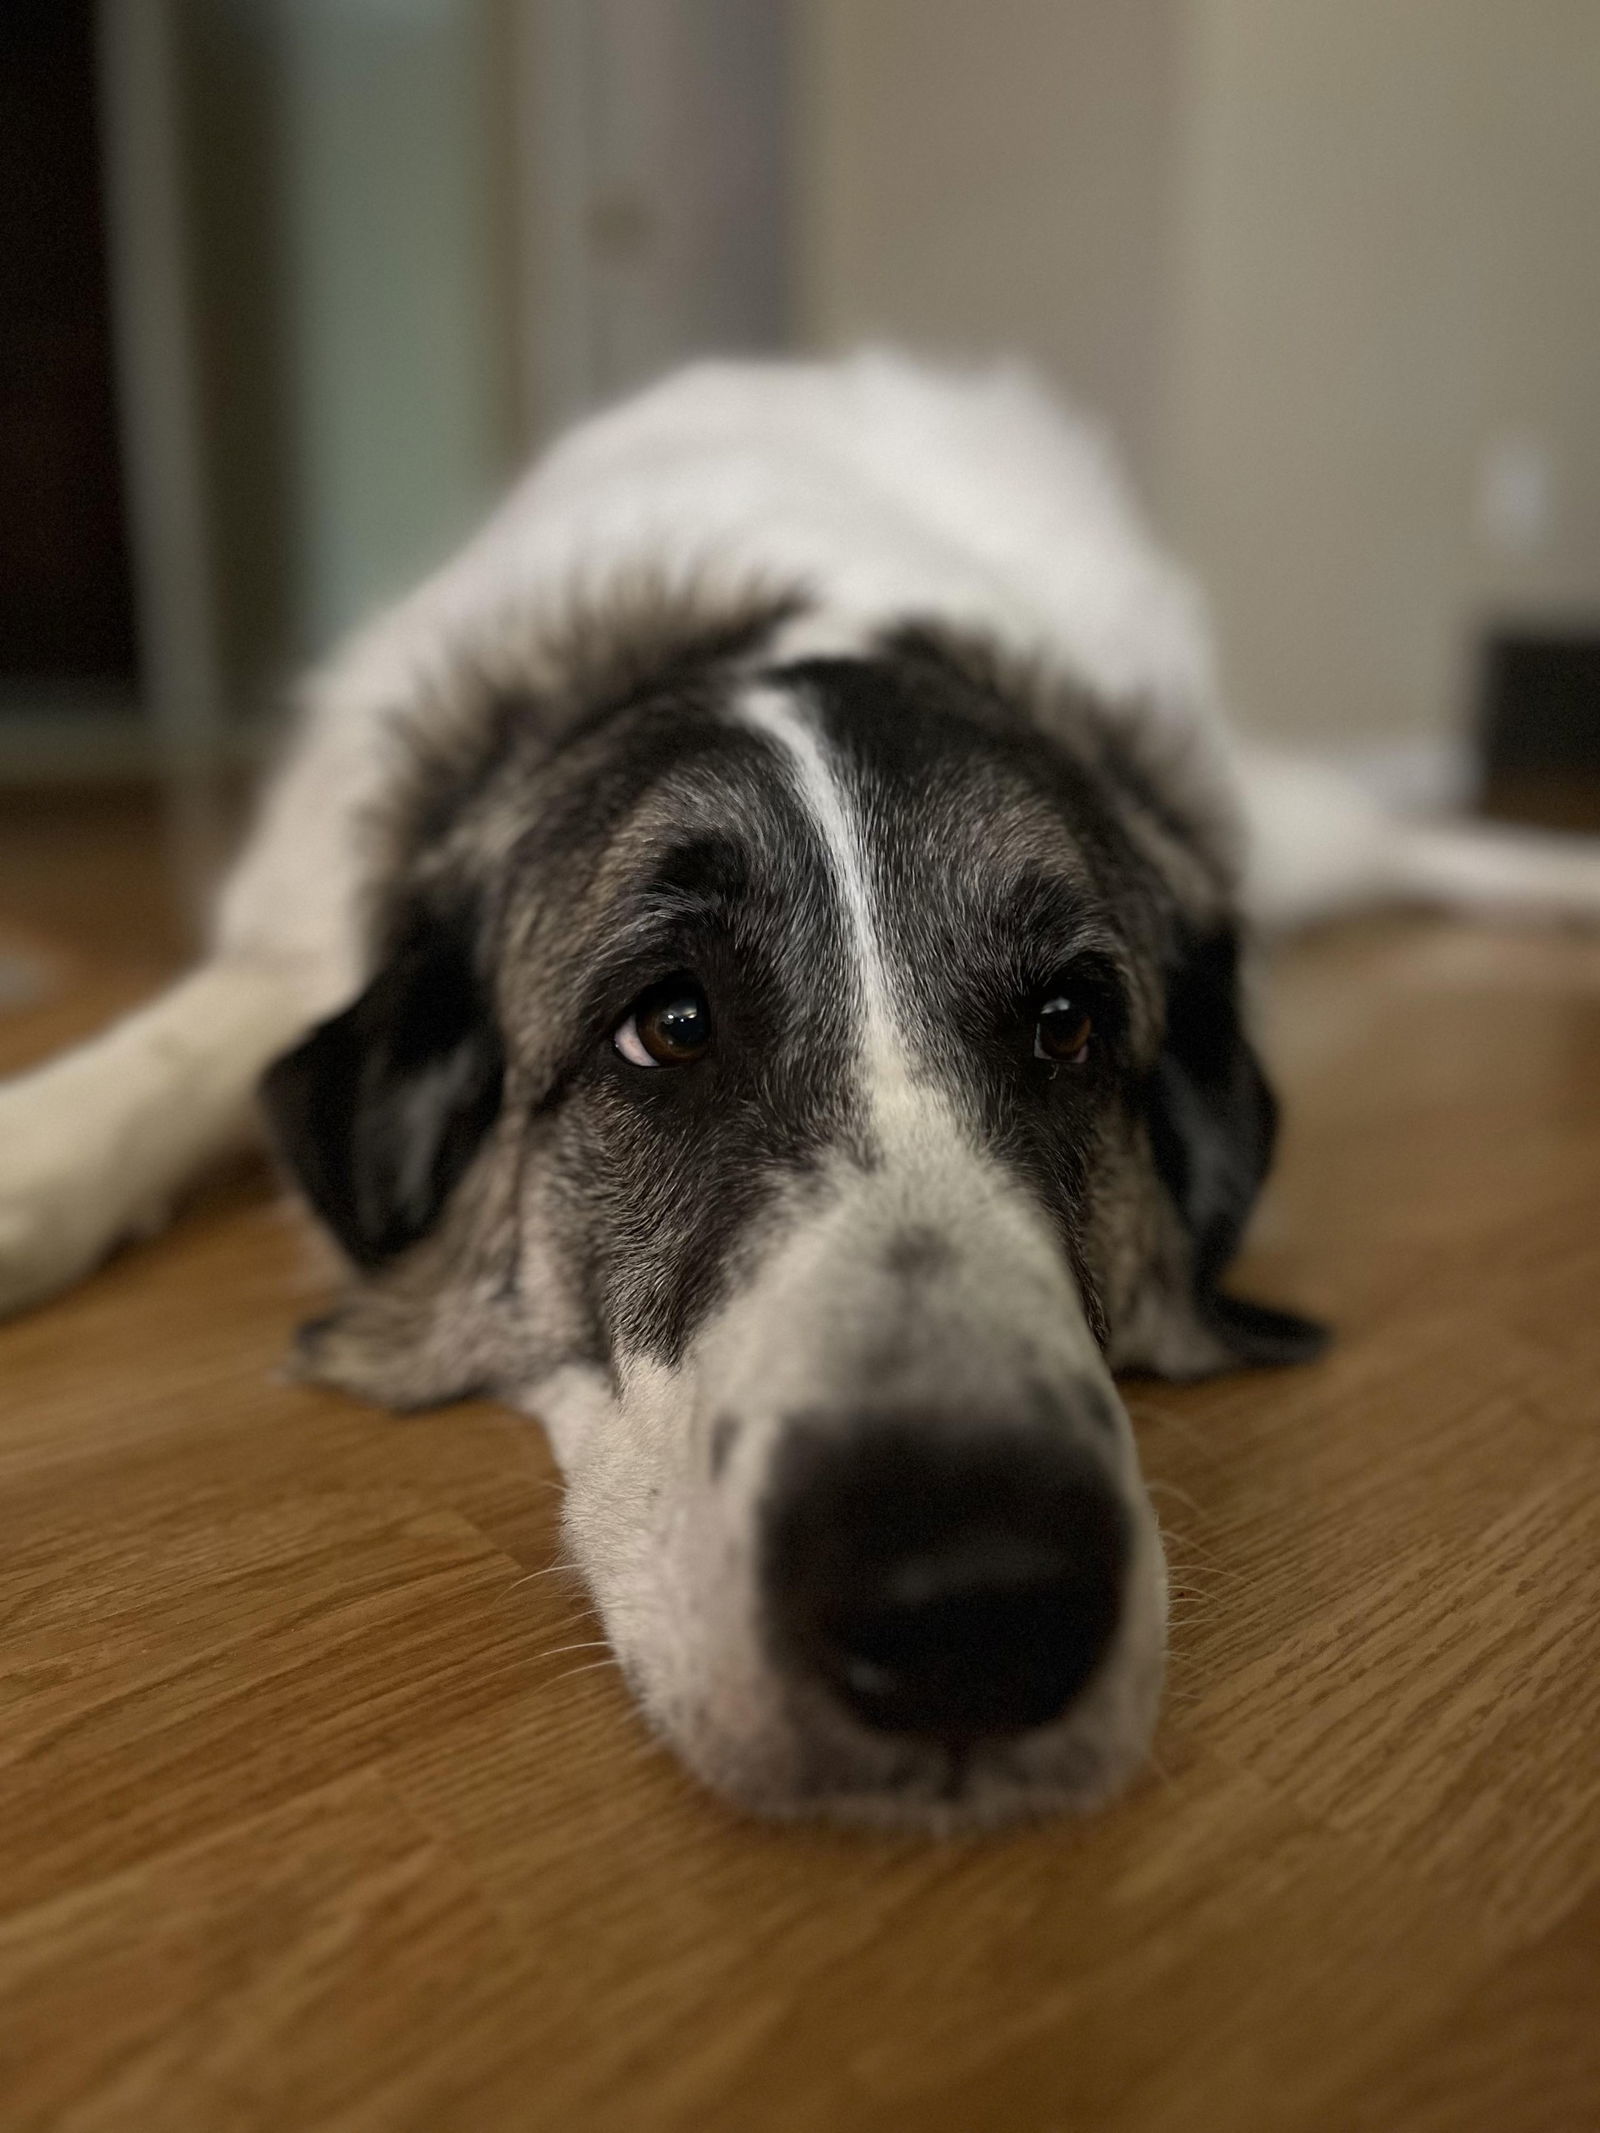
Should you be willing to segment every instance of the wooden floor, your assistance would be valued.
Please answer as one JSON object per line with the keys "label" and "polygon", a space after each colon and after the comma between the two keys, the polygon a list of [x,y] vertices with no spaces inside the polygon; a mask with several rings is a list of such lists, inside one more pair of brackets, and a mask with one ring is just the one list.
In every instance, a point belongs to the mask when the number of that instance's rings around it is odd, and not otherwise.
{"label": "wooden floor", "polygon": [[[950,2133],[1594,2133],[1600,2115],[1600,943],[1408,921],[1339,932],[1298,950],[1279,976],[1276,1047],[1292,1116],[1283,1173],[1249,1271],[1262,1289],[1334,1316],[1343,1339],[1316,1370],[1132,1394],[1180,1580],[1169,1708],[1150,1775],[1104,1818],[953,1846],[751,1826],[697,1791],[645,1737],[555,1561],[558,1499],[538,1432],[484,1404],[404,1423],[273,1376],[291,1324],[315,1299],[313,1262],[259,1171],[219,1181],[173,1232],[0,1337],[0,2127],[199,2133],[395,2128]],[[124,808],[0,813],[0,944],[38,952],[54,992],[0,1019],[0,1065],[16,1065],[142,991],[176,953],[142,825]]]}

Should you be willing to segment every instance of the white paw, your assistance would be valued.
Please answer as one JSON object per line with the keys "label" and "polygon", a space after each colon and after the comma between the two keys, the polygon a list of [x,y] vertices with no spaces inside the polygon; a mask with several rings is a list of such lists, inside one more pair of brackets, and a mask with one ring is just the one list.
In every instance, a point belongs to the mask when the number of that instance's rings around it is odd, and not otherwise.
{"label": "white paw", "polygon": [[71,1060],[0,1086],[0,1315],[7,1315],[47,1298],[90,1271],[132,1226],[128,1170],[94,1105],[92,1089]]}

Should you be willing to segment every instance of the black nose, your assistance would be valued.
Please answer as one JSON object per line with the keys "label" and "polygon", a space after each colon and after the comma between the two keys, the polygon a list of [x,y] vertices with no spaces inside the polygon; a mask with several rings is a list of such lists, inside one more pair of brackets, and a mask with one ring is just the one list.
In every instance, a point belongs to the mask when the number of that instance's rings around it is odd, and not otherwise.
{"label": "black nose", "polygon": [[776,1464],[766,1518],[764,1572],[772,1643],[780,1662],[822,1683],[860,1721],[879,1730],[955,1742],[1026,1731],[1058,1718],[1091,1679],[1118,1626],[1129,1549],[1127,1513],[1098,1461],[1060,1433],[897,1421],[796,1428]]}

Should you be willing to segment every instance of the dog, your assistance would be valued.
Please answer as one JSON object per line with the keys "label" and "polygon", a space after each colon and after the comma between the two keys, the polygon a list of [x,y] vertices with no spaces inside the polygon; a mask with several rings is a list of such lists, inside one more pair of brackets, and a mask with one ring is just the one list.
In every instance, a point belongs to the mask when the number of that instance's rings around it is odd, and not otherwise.
{"label": "dog", "polygon": [[1162,1548],[1115,1378],[1128,1370],[1181,1378],[1313,1357],[1320,1329],[1222,1286],[1271,1159],[1276,1107],[1248,1032],[1252,932],[1396,895],[1544,910],[1600,909],[1600,866],[1590,851],[1397,821],[1334,777],[1238,749],[1220,718],[1201,602],[1145,531],[1104,439],[1011,368],[955,376],[872,353],[839,363],[701,364],[569,434],[455,562],[344,648],[310,684],[296,739],[218,905],[209,959],[165,996],[89,1045],[0,1091],[0,1305],[38,1301],[165,1216],[178,1188],[244,1127],[259,1083],[272,1144],[350,1270],[337,1306],[299,1336],[302,1372],[398,1410],[489,1392],[542,1419],[565,1477],[564,1536],[647,1719],[710,1787],[757,1813],[943,1828],[1103,1803],[1142,1765],[1160,1697],[1167,1607]]}

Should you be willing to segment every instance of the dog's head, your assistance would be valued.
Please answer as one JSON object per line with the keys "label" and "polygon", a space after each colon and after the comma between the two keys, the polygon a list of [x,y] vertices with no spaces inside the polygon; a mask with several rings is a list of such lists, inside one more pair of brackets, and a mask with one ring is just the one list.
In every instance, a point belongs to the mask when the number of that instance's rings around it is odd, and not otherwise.
{"label": "dog's head", "polygon": [[1310,1329],[1217,1294],[1269,1156],[1274,1108],[1241,1028],[1225,842],[1114,719],[1083,699],[909,628],[857,657],[771,664],[771,614],[701,632],[600,682],[485,692],[442,760],[423,750],[387,863],[374,976],[361,998],[271,1071],[266,1090],[280,1148],[361,1275],[344,1308],[307,1335],[311,1369],[399,1406],[489,1387],[544,1414],[567,1479],[566,1531],[628,1677],[656,1725],[718,1790],[761,1810],[940,1821],[1100,1800],[1143,1758],[1159,1690],[1166,1620],[1162,1554],[1112,1367],[1188,1373],[1300,1353]]}

